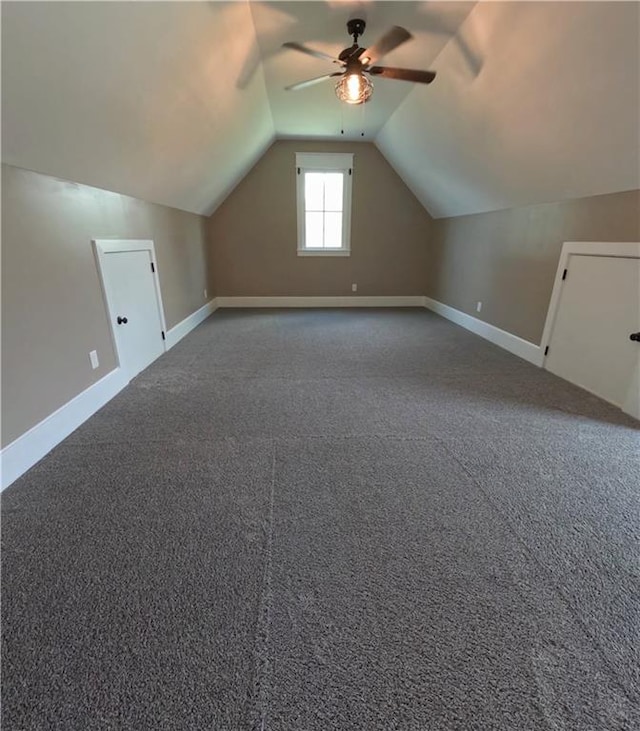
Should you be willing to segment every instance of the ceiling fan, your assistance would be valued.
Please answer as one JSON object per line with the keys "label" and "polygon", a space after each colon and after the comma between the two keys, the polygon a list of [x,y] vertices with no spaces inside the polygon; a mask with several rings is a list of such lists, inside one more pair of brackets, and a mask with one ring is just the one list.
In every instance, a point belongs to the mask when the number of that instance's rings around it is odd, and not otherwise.
{"label": "ceiling fan", "polygon": [[368,75],[379,76],[384,78],[428,84],[434,80],[436,73],[432,71],[376,66],[375,62],[413,37],[405,28],[394,26],[369,48],[365,49],[358,46],[358,37],[364,33],[366,22],[361,19],[352,19],[347,22],[348,33],[353,36],[353,45],[343,50],[337,58],[295,42],[286,42],[282,46],[341,66],[343,70],[304,81],[288,86],[285,90],[296,91],[335,77],[341,77],[336,85],[336,94],[340,100],[350,104],[362,104],[369,100],[373,91],[373,85]]}

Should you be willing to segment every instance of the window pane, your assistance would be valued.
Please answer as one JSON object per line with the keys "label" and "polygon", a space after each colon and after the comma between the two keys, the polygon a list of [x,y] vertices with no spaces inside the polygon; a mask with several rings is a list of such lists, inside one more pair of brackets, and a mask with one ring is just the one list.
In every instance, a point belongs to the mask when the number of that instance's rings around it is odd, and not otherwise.
{"label": "window pane", "polygon": [[329,211],[342,211],[343,205],[343,173],[340,172],[336,173],[327,173],[324,175],[325,181],[325,191],[324,210]]}
{"label": "window pane", "polygon": [[324,210],[324,179],[325,175],[322,173],[305,173],[305,210],[320,211]]}
{"label": "window pane", "polygon": [[324,214],[324,246],[327,248],[342,248],[342,213],[335,213],[329,212]]}
{"label": "window pane", "polygon": [[306,212],[305,245],[306,248],[323,248],[323,213],[319,212]]}

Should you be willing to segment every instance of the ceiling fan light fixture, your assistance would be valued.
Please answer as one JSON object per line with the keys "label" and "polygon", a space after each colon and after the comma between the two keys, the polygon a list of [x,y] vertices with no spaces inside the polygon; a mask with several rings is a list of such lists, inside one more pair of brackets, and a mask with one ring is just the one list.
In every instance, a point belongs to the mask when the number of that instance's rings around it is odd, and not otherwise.
{"label": "ceiling fan light fixture", "polygon": [[355,71],[342,75],[336,85],[336,96],[342,101],[346,103],[355,105],[367,102],[370,98],[373,92],[373,83],[360,71]]}
{"label": "ceiling fan light fixture", "polygon": [[369,48],[365,49],[358,46],[358,39],[364,32],[367,23],[361,19],[350,19],[347,24],[348,33],[353,36],[353,45],[344,49],[335,57],[296,42],[285,42],[283,47],[314,57],[329,61],[342,67],[342,71],[330,73],[285,87],[286,90],[295,91],[323,82],[332,78],[339,77],[335,87],[335,93],[339,100],[351,105],[363,104],[371,98],[373,91],[373,84],[367,74],[375,75],[390,80],[398,80],[424,84],[431,84],[437,73],[433,71],[419,70],[375,65],[379,59],[385,56],[413,37],[410,32],[399,26],[393,26]]}

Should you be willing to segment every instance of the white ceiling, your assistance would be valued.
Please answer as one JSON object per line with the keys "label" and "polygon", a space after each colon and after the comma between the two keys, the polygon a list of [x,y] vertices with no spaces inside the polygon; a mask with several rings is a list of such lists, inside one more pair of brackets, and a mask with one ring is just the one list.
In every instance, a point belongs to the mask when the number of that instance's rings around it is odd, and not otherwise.
{"label": "white ceiling", "polygon": [[439,78],[427,88],[414,88],[377,136],[376,144],[431,213],[438,218],[640,188],[640,3],[631,2],[538,2],[490,3],[477,4],[460,28],[460,36],[476,50],[483,63],[477,76],[472,76],[453,43],[448,45],[434,63]]}
{"label": "white ceiling", "polygon": [[[426,207],[436,216],[454,215],[631,189],[640,187],[639,4],[634,2],[464,2],[239,2],[2,2],[3,162],[200,213],[212,212],[276,137],[367,139],[373,140]],[[285,92],[283,86],[336,70],[331,64],[280,47],[285,40],[303,42],[333,55],[351,43],[345,21],[362,16],[368,23],[360,44],[366,47],[394,23],[408,28],[416,38],[382,59],[381,64],[434,69],[439,75],[429,87],[376,78],[373,99],[365,106],[352,108],[337,102],[331,81],[296,92]]]}
{"label": "white ceiling", "polygon": [[235,83],[256,41],[249,6],[244,2],[219,3],[197,2],[2,2],[2,162],[195,212],[209,213],[256,162],[275,137],[261,67],[242,90]]}

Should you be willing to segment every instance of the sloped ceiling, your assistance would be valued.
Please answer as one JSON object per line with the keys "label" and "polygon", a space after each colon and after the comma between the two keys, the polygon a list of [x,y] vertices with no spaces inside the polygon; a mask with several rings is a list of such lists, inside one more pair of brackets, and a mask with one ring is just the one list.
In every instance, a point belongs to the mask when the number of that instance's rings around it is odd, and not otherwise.
{"label": "sloped ceiling", "polygon": [[209,213],[254,164],[274,139],[274,130],[261,67],[242,90],[236,82],[256,41],[248,3],[168,2],[2,2],[2,159],[6,163],[198,213]]}
{"label": "sloped ceiling", "polygon": [[482,65],[474,76],[453,43],[447,45],[434,64],[439,76],[430,87],[413,89],[377,136],[376,144],[431,213],[438,218],[640,188],[640,4],[634,2],[536,3],[478,3],[459,29],[459,37],[477,53]]}
{"label": "sloped ceiling", "polygon": [[[372,139],[426,207],[436,218],[639,188],[640,4],[633,2],[265,2],[241,2],[2,2],[3,162],[200,213],[211,213],[275,138]],[[356,109],[337,102],[331,81],[297,92],[285,92],[283,86],[336,70],[330,64],[280,47],[285,40],[296,40],[334,55],[350,43],[345,24],[350,17],[363,17],[368,25],[360,45],[369,45],[392,24],[406,26],[416,38],[382,59],[382,64],[435,69],[439,75],[429,87],[375,78],[372,102]]]}

